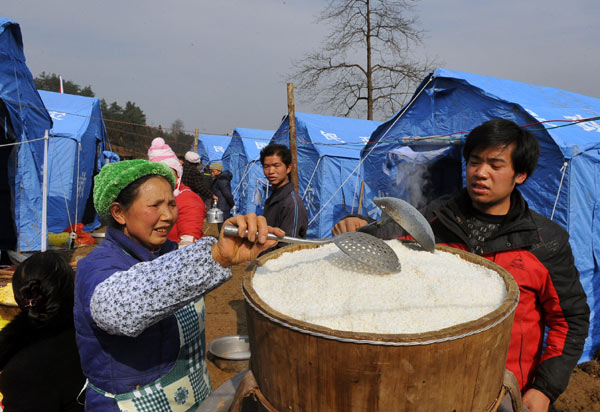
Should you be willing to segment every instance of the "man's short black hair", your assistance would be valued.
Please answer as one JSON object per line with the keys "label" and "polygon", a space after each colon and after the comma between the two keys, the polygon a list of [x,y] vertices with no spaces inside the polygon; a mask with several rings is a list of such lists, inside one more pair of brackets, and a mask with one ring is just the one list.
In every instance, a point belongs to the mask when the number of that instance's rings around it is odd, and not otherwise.
{"label": "man's short black hair", "polygon": [[260,160],[262,165],[264,163],[264,159],[268,156],[278,155],[286,166],[287,168],[292,162],[292,155],[290,150],[287,146],[280,144],[269,144],[262,149],[260,153]]}
{"label": "man's short black hair", "polygon": [[516,174],[526,173],[528,177],[532,175],[537,165],[540,152],[540,147],[536,138],[528,131],[520,127],[512,121],[504,119],[494,119],[485,122],[473,129],[467,136],[463,151],[463,157],[467,163],[471,154],[475,150],[482,150],[493,147],[500,147],[504,148],[514,145],[514,149],[511,156],[514,170]]}

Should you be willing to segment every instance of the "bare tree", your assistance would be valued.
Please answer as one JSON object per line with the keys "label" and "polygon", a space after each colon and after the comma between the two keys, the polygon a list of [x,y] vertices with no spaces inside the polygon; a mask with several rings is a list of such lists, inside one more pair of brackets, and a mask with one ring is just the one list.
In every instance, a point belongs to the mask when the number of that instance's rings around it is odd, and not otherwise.
{"label": "bare tree", "polygon": [[322,49],[308,53],[300,60],[293,62],[296,68],[290,79],[294,82],[302,101],[315,101],[322,107],[339,115],[347,116],[353,113],[361,115],[366,111],[367,118],[372,120],[374,111],[388,117],[401,106],[417,84],[432,68],[433,62],[419,62],[411,56],[415,48],[421,45],[423,32],[416,28],[417,18],[408,14],[413,11],[417,0],[330,0],[318,20],[331,26],[331,31]]}
{"label": "bare tree", "polygon": [[176,135],[184,133],[184,121],[178,118],[172,123],[171,128],[171,134]]}

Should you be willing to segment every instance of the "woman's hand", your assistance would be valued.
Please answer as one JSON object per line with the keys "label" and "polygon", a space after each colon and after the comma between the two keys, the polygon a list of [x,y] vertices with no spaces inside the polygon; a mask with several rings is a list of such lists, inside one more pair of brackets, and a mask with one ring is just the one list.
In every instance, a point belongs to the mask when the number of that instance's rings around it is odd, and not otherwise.
{"label": "woman's hand", "polygon": [[[235,237],[225,236],[222,230],[219,236],[219,240],[216,244],[212,246],[212,254],[215,261],[225,267],[242,262],[255,259],[261,252],[275,245],[278,241],[266,239],[268,234],[272,233],[278,236],[284,236],[285,232],[278,228],[273,228],[267,225],[266,220],[263,216],[257,216],[253,213],[243,216],[235,216],[226,220],[222,226],[229,225],[237,226],[240,237]],[[242,238],[244,234],[247,229],[248,233],[247,238]]]}

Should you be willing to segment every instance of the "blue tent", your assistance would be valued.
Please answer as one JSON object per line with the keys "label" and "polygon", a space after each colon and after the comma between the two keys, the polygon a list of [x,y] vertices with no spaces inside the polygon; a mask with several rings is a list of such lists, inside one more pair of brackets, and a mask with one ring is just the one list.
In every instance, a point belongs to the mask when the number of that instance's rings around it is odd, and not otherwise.
{"label": "blue tent", "polygon": [[[449,70],[441,68],[429,75],[417,89],[411,101],[373,133],[369,147],[363,150],[365,176],[372,190],[369,199],[376,195],[404,196],[410,202],[417,186],[429,188],[425,198],[462,186],[462,163],[460,157],[461,146],[456,144],[474,127],[491,118],[506,118],[526,127],[538,138],[541,148],[541,155],[537,169],[520,189],[532,208],[565,227],[570,235],[570,241],[592,313],[590,334],[581,361],[588,361],[600,345],[600,213],[600,122],[596,119],[600,114],[600,99],[552,88]],[[414,178],[421,183],[407,189],[402,187],[401,179],[411,158],[417,158],[424,166]],[[374,214],[375,208],[369,201],[366,206]]]}
{"label": "blue tent", "polygon": [[235,128],[229,145],[225,151],[222,160],[224,170],[232,171],[233,177],[231,183],[232,191],[238,214],[254,213],[261,215],[267,185],[260,162],[260,150],[267,145],[273,134],[272,130],[240,128]]}
{"label": "blue tent", "polygon": [[49,150],[48,207],[47,225],[50,232],[61,232],[70,225],[81,222],[88,199],[90,197],[93,177],[97,171],[98,159],[116,161],[115,155],[111,152],[104,153],[106,131],[102,117],[100,100],[95,98],[44,91],[39,91],[45,106],[52,117],[54,125],[51,134]]}
{"label": "blue tent", "polygon": [[200,156],[202,160],[202,164],[205,165],[221,160],[231,140],[231,136],[221,135],[216,135],[200,134],[198,137],[198,147],[197,152]]}
{"label": "blue tent", "polygon": [[[9,223],[12,236],[16,236],[16,246],[20,251],[40,250],[42,181],[44,146],[43,140],[33,141],[44,137],[44,131],[52,128],[52,121],[35,87],[32,75],[26,65],[21,32],[19,25],[11,20],[0,17],[0,121],[2,125],[0,136],[0,145],[15,142],[20,143],[11,151],[11,147],[2,148],[1,163],[3,167],[0,176],[2,191],[2,220],[9,221],[14,211],[14,221]],[[14,195],[14,203],[11,205],[11,191]],[[1,247],[11,247],[4,243]],[[7,233],[3,230],[2,237]]]}
{"label": "blue tent", "polygon": [[[367,120],[337,117],[314,114],[296,113],[296,125],[299,193],[308,211],[309,221],[308,237],[313,238],[332,237],[331,229],[337,221],[347,214],[357,212],[358,207],[362,175],[359,163],[361,151],[371,134],[381,123]],[[288,117],[286,115],[271,142],[289,145]]]}

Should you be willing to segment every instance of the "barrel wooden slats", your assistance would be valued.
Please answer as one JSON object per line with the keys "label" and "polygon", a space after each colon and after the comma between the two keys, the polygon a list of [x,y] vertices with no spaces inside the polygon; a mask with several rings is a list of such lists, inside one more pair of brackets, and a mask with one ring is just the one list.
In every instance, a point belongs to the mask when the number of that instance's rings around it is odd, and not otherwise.
{"label": "barrel wooden slats", "polygon": [[[516,302],[518,298],[518,287],[510,275],[500,267],[480,257],[450,248],[442,248],[495,270],[505,279],[508,291],[507,298],[498,310],[483,318],[440,331],[407,335],[375,335],[336,331],[295,320],[273,310],[256,295],[251,285],[252,272],[246,273],[243,284],[252,357],[251,368],[261,391],[270,402],[281,411],[486,411],[494,404],[501,387]],[[407,346],[390,346],[343,342],[296,331],[268,319],[251,307],[249,303],[274,318],[298,328],[340,337],[407,343]],[[422,345],[416,343],[441,338],[455,337],[470,331],[479,332],[456,339]],[[288,250],[298,250],[298,245],[278,250],[264,258],[273,258]],[[500,323],[484,331],[480,331],[503,318]]]}

